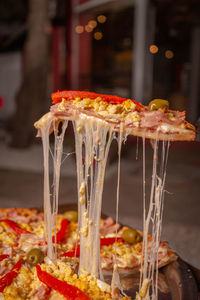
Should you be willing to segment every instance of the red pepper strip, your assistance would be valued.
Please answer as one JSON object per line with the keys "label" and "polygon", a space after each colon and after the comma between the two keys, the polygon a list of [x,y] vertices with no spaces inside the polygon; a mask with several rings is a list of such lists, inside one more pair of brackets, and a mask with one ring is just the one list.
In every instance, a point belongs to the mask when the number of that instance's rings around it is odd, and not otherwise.
{"label": "red pepper strip", "polygon": [[[114,238],[116,237],[112,237],[110,238],[101,238],[100,243],[100,247],[107,245],[110,245],[115,243],[116,242],[124,242],[124,239],[120,237]],[[69,251],[62,254],[61,257],[72,257],[77,256],[75,257],[80,257],[80,245],[77,245],[77,249],[75,254],[75,248]]]}
{"label": "red pepper strip", "polygon": [[19,235],[24,234],[31,234],[31,232],[27,231],[28,230],[22,228],[15,222],[11,220],[7,219],[1,219],[0,222],[3,222],[7,224],[15,233]]}
{"label": "red pepper strip", "polygon": [[0,254],[0,261],[1,261],[9,257],[10,256],[6,254],[2,254],[1,256]]}
{"label": "red pepper strip", "polygon": [[[122,103],[127,100],[126,98],[110,95],[98,94],[98,93],[83,91],[72,91],[69,90],[65,91],[59,91],[54,93],[53,92],[51,96],[53,104],[63,101],[61,100],[64,98],[68,100],[73,100],[78,97],[82,99],[85,98],[96,99],[94,98],[100,97],[105,101],[114,104],[118,104]],[[134,100],[130,100],[133,102],[139,107],[141,108],[144,106],[141,104]]]}
{"label": "red pepper strip", "polygon": [[113,237],[109,238],[102,238],[100,241],[100,246],[109,245],[114,244],[116,242],[124,242],[124,239],[120,237],[114,238],[116,237]]}
{"label": "red pepper strip", "polygon": [[22,259],[20,259],[13,267],[11,270],[2,277],[0,279],[0,292],[4,292],[2,291],[4,290],[6,286],[8,286],[12,283],[13,279],[17,277],[18,273],[19,269],[20,271]]}
{"label": "red pepper strip", "polygon": [[75,257],[73,256],[78,257],[80,257],[80,245],[77,245],[77,247],[76,252],[74,247],[72,250],[66,252],[59,256],[64,257]]}
{"label": "red pepper strip", "polygon": [[[57,232],[56,237],[56,243],[58,243],[64,241],[66,236],[66,233],[69,223],[68,219],[63,219],[61,223],[61,227],[59,231]],[[55,238],[54,235],[52,239],[53,241],[54,242],[55,242]]]}
{"label": "red pepper strip", "polygon": [[37,275],[40,281],[49,287],[55,290],[61,294],[69,300],[90,300],[90,298],[78,288],[67,283],[63,281],[57,279],[48,273],[44,271],[43,272],[41,268],[38,264],[36,267],[37,273]]}

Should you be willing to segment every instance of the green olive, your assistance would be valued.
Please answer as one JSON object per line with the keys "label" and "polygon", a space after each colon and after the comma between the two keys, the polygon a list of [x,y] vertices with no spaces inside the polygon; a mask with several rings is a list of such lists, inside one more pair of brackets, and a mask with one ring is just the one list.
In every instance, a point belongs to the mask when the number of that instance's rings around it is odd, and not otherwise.
{"label": "green olive", "polygon": [[43,262],[44,258],[44,254],[41,250],[37,248],[34,248],[30,250],[27,254],[27,261],[30,266],[34,266]]}
{"label": "green olive", "polygon": [[149,103],[148,108],[151,111],[160,109],[164,109],[166,112],[169,108],[169,102],[167,100],[159,99],[155,99],[153,100]]}
{"label": "green olive", "polygon": [[122,238],[127,242],[130,244],[134,244],[140,242],[142,239],[142,237],[135,229],[129,228],[127,229],[126,229],[123,231]]}
{"label": "green olive", "polygon": [[70,221],[77,222],[78,220],[78,212],[76,211],[67,211],[63,214],[64,218],[65,218],[69,220]]}

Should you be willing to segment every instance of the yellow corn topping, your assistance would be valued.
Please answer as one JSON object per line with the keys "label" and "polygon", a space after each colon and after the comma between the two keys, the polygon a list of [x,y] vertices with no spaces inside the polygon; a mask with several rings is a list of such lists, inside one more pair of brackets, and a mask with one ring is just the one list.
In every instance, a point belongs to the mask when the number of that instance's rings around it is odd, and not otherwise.
{"label": "yellow corn topping", "polygon": [[[112,115],[123,117],[125,117],[131,112],[135,111],[136,105],[136,104],[129,99],[126,100],[120,104],[110,104],[107,102],[102,100],[100,96],[95,99],[85,98],[84,99],[76,98],[73,102],[74,105],[79,108],[84,109],[90,109],[103,116]],[[60,103],[59,106],[61,105]]]}

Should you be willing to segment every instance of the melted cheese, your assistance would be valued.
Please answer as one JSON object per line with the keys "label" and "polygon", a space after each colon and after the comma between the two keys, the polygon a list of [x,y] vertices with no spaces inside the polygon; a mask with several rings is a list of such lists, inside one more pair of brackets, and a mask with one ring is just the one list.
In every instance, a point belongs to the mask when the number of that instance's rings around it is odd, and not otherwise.
{"label": "melted cheese", "polygon": [[60,135],[58,135],[58,131],[54,124],[54,134],[55,138],[54,147],[54,158],[53,156],[54,170],[53,189],[53,210],[52,214],[53,222],[53,230],[55,238],[54,246],[54,250],[55,256],[56,258],[56,240],[57,222],[58,206],[59,196],[59,192],[60,174],[60,170],[62,159],[63,150],[63,146],[64,136],[68,125],[68,121],[64,121],[62,127],[62,131]]}
{"label": "melted cheese", "polygon": [[[145,171],[145,135],[143,141],[143,252],[143,257],[144,257],[141,268],[140,281],[140,292],[144,285],[145,285],[145,296],[144,299],[149,299],[158,300],[158,255],[160,242],[160,238],[162,226],[162,221],[164,201],[164,189],[166,176],[167,158],[168,160],[169,142],[162,141],[162,150],[161,157],[159,163],[159,154],[158,150],[159,144],[157,140],[154,141],[153,148],[153,158],[152,179],[150,197],[148,207],[146,202],[145,179],[146,176]],[[147,282],[151,282],[152,288],[152,292],[150,296],[149,285],[144,284]],[[148,237],[150,233],[152,237],[151,243]],[[158,167],[160,163],[160,173],[159,175]]]}
{"label": "melted cheese", "polygon": [[[118,175],[117,180],[116,199],[116,228],[115,237],[117,240],[117,231],[119,219],[119,197],[120,179],[120,175],[121,157],[121,149],[123,140],[126,140],[126,136],[124,135],[123,134],[123,125],[121,122],[120,126],[120,130],[118,138]],[[120,278],[118,270],[117,259],[117,243],[115,243],[115,248],[114,263],[112,279],[111,285],[112,287],[112,291],[114,291],[115,287],[118,287],[123,293],[120,282]]]}
{"label": "melted cheese", "polygon": [[112,127],[108,126],[104,121],[95,119],[91,117],[82,114],[78,121],[73,122],[75,136],[76,154],[77,175],[78,205],[78,214],[79,218],[78,222],[78,226],[80,233],[80,254],[79,273],[80,275],[86,272],[102,279],[102,274],[100,260],[100,244],[99,231],[101,212],[102,196],[106,164],[108,153],[112,139]]}
{"label": "melted cheese", "polygon": [[[44,236],[45,240],[47,243],[47,254],[50,259],[56,259],[56,238],[57,220],[58,206],[59,192],[60,170],[62,156],[63,150],[63,145],[64,135],[69,121],[64,121],[62,128],[62,133],[58,136],[58,130],[52,117],[44,118],[46,121],[39,124],[39,128],[41,132],[42,141],[43,145],[44,167]],[[55,136],[54,153],[53,157],[54,171],[53,194],[53,201],[51,201],[51,196],[49,176],[49,152],[50,148],[49,141],[49,136],[52,125],[53,127]],[[54,232],[55,239],[54,246],[52,240],[52,234]]]}
{"label": "melted cheese", "polygon": [[47,241],[48,247],[47,254],[50,259],[55,259],[55,256],[53,252],[52,233],[53,227],[51,205],[50,193],[49,172],[49,133],[51,124],[51,120],[46,127],[44,126],[40,127],[43,146],[44,166],[44,229],[45,241]]}
{"label": "melted cheese", "polygon": [[[99,232],[102,201],[102,196],[107,158],[110,146],[113,137],[114,127],[103,120],[92,117],[85,114],[80,114],[78,120],[73,120],[76,150],[77,179],[78,203],[78,227],[77,229],[80,234],[80,252],[79,275],[83,275],[87,273],[103,280],[100,259],[100,241]],[[154,146],[151,191],[148,206],[146,202],[145,179],[145,130],[143,136],[143,203],[144,207],[143,218],[143,258],[141,269],[139,297],[140,295],[144,299],[157,299],[158,295],[158,255],[162,222],[164,191],[164,187],[166,175],[166,169],[169,146],[169,142],[163,142],[160,173],[158,177],[158,150],[159,142],[155,139]],[[53,116],[50,112],[42,118],[42,121],[36,123],[36,127],[40,130],[43,144],[44,162],[44,208],[45,230],[45,238],[48,244],[48,249],[47,254],[50,259],[56,259],[56,243],[52,244],[52,232],[56,233],[59,192],[60,171],[64,136],[67,126],[67,121],[63,121],[62,132],[58,135]],[[49,177],[49,133],[54,126],[55,143],[53,159],[54,165],[53,204],[52,210]],[[118,173],[116,203],[116,224],[118,224],[119,204],[120,164],[121,147],[122,142],[126,140],[126,135],[122,134],[123,130],[121,122],[118,138]],[[120,288],[120,281],[117,264],[116,255],[116,245],[115,247],[114,268],[112,282],[112,287],[116,286]],[[151,227],[152,242],[150,248],[148,236],[149,232]],[[149,288],[149,281],[152,285],[152,295],[150,295]],[[68,117],[63,117],[63,119],[71,119]],[[156,277],[153,276],[156,269]]]}

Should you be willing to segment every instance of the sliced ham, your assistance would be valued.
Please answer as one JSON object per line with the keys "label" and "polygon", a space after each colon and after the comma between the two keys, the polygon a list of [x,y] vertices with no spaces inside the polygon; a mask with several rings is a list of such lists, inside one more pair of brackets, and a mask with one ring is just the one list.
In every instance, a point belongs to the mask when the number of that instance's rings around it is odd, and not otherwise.
{"label": "sliced ham", "polygon": [[8,266],[0,266],[0,276],[2,276],[8,272],[9,270]]}
{"label": "sliced ham", "polygon": [[113,219],[110,217],[109,217],[102,221],[104,222],[101,223],[100,230],[100,234],[106,236],[108,234],[115,233],[120,227],[120,226],[118,223],[117,225],[115,224]]}
{"label": "sliced ham", "polygon": [[31,300],[37,300],[35,299],[41,300],[45,300],[49,298],[48,296],[50,295],[51,290],[52,289],[44,285],[41,285],[36,291],[34,295],[34,296],[31,297]]}
{"label": "sliced ham", "polygon": [[102,224],[106,227],[108,227],[114,224],[114,220],[110,217],[109,217],[104,220],[104,224]]}
{"label": "sliced ham", "polygon": [[178,125],[182,123],[184,121],[185,117],[185,113],[183,112],[175,112],[176,115],[174,115],[175,118],[179,118],[176,120],[170,120],[166,114],[161,110],[156,110],[158,111],[145,111],[140,113],[140,126],[143,128],[151,128],[159,126],[159,125],[164,123],[169,124]]}
{"label": "sliced ham", "polygon": [[47,247],[45,243],[44,245],[44,240],[33,234],[21,234],[19,241],[18,241],[20,249],[26,252],[27,252],[33,248],[39,248],[43,250],[45,252]]}
{"label": "sliced ham", "polygon": [[2,254],[9,255],[9,257],[12,257],[13,252],[13,248],[11,247],[4,247],[3,250]]}
{"label": "sliced ham", "polygon": [[17,210],[13,209],[15,210],[10,210],[12,211],[8,212],[8,218],[18,223],[29,223],[30,218],[29,218],[25,216],[20,215]]}

